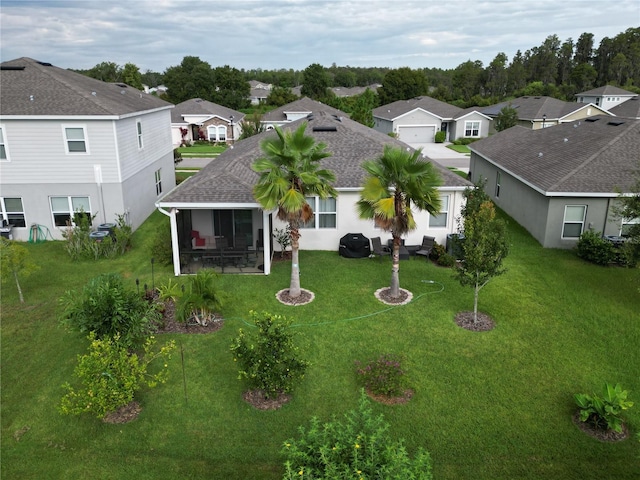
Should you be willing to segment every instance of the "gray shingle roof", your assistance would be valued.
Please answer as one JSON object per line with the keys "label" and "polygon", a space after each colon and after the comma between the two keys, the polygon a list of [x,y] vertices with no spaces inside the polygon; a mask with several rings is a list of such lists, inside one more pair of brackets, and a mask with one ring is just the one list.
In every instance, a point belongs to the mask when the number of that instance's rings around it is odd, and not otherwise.
{"label": "gray shingle roof", "polygon": [[618,117],[633,119],[640,119],[640,97],[635,96],[629,99],[624,102],[609,109],[609,113],[610,113]]}
{"label": "gray shingle roof", "polygon": [[0,115],[61,116],[77,115],[90,116],[119,116],[139,112],[173,107],[170,103],[126,85],[103,82],[74,72],[56,67],[46,63],[25,57],[0,63]]}
{"label": "gray shingle roof", "polygon": [[544,96],[525,96],[480,109],[480,112],[491,117],[495,117],[499,114],[501,109],[509,105],[517,111],[519,120],[536,120],[541,121],[544,114],[548,120],[559,119],[585,106],[584,104],[573,102],[566,102],[552,97]]}
{"label": "gray shingle roof", "polygon": [[385,105],[378,107],[373,110],[373,116],[379,118],[389,120],[393,120],[398,117],[419,108],[434,114],[443,119],[452,119],[462,111],[462,109],[453,105],[443,102],[428,96],[422,96],[407,100],[401,100]]}
{"label": "gray shingle roof", "polygon": [[267,122],[284,122],[288,120],[285,112],[309,113],[314,112],[320,109],[331,115],[337,115],[343,117],[349,117],[349,114],[342,111],[306,97],[302,97],[302,98],[273,110],[263,115],[262,121]]}
{"label": "gray shingle roof", "polygon": [[601,96],[605,95],[628,96],[635,96],[636,94],[632,92],[610,85],[607,85],[576,94],[576,96]]}
{"label": "gray shingle roof", "polygon": [[[323,167],[334,171],[337,179],[334,185],[337,189],[360,188],[365,175],[361,165],[364,161],[377,158],[383,151],[384,145],[389,144],[408,149],[406,144],[345,117],[335,116],[333,109],[315,101],[313,112],[313,119],[296,121],[286,125],[283,129],[295,129],[303,122],[308,122],[306,134],[327,145],[327,150],[333,155],[322,160]],[[219,204],[230,203],[255,203],[252,193],[252,188],[259,176],[251,170],[251,166],[256,159],[263,156],[260,144],[265,137],[275,135],[274,131],[267,131],[236,143],[233,149],[227,150],[198,173],[181,184],[161,200],[160,204],[171,205],[187,203]],[[465,187],[471,185],[465,179],[434,163],[443,178],[444,185],[451,187]],[[313,127],[335,127],[335,131],[313,131]]]}
{"label": "gray shingle roof", "polygon": [[545,193],[610,193],[616,196],[617,189],[628,192],[633,180],[633,172],[638,166],[640,147],[640,121],[620,119],[602,115],[588,119],[544,129],[532,130],[520,126],[516,126],[470,145],[471,150]]}
{"label": "gray shingle roof", "polygon": [[184,123],[183,115],[215,115],[227,120],[233,115],[233,120],[236,124],[243,119],[245,115],[244,113],[219,105],[209,101],[198,98],[193,98],[177,104],[171,113],[171,123]]}

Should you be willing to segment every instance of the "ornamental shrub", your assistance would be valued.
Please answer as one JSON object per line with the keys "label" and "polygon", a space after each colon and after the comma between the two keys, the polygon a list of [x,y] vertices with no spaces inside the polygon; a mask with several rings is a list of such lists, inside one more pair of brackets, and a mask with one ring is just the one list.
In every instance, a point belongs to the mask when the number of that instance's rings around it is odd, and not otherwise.
{"label": "ornamental shrub", "polygon": [[[142,354],[130,354],[125,346],[119,341],[118,337],[98,339],[93,331],[89,335],[90,344],[88,353],[78,357],[78,363],[74,371],[74,375],[82,386],[75,388],[66,382],[62,387],[67,390],[58,409],[63,414],[74,414],[91,413],[100,418],[131,402],[136,391],[140,390],[143,386],[154,387],[159,383],[165,383],[168,376],[168,361],[176,347],[174,340],[168,342],[156,352],[152,352],[155,344],[154,337],[148,337],[142,348]],[[155,359],[161,359],[163,366],[158,373],[148,374],[148,367]]]}
{"label": "ornamental shrub", "polygon": [[61,322],[70,329],[85,334],[95,332],[97,339],[112,338],[118,338],[119,342],[130,348],[137,348],[151,332],[154,324],[158,322],[161,316],[157,304],[147,302],[133,290],[125,287],[121,276],[114,273],[100,275],[90,280],[88,284],[80,292],[74,291],[67,291],[59,301],[63,309],[61,316]]}
{"label": "ornamental shrub", "polygon": [[435,134],[435,143],[442,143],[445,141],[446,137],[446,132],[442,131],[437,131]]}
{"label": "ornamental shrub", "polygon": [[575,394],[574,397],[579,409],[580,421],[587,422],[598,428],[604,428],[612,430],[618,433],[622,432],[622,423],[621,412],[633,406],[633,402],[627,401],[628,391],[622,389],[619,383],[614,386],[606,382],[603,393],[604,396],[583,394]]}
{"label": "ornamental shrub", "polygon": [[456,260],[455,257],[447,253],[443,253],[445,254],[440,255],[437,260],[437,264],[440,266],[447,267],[452,267],[456,264]]}
{"label": "ornamental shrub", "polygon": [[258,330],[245,333],[243,329],[239,329],[239,335],[234,340],[231,346],[231,350],[235,361],[239,363],[239,379],[247,379],[251,389],[258,389],[263,391],[266,398],[276,398],[279,394],[291,392],[295,383],[303,378],[309,362],[298,357],[299,347],[294,344],[294,336],[289,330],[291,323],[286,317],[265,312],[261,315],[252,310],[250,314]]}
{"label": "ornamental shrub", "polygon": [[615,260],[616,255],[615,253],[613,244],[602,237],[601,233],[590,230],[586,230],[580,237],[576,247],[577,255],[584,260],[600,265],[607,265]]}
{"label": "ornamental shrub", "polygon": [[435,242],[433,247],[430,253],[430,258],[435,261],[437,261],[441,256],[446,254],[446,247],[436,242]]}
{"label": "ornamental shrub", "polygon": [[401,365],[402,361],[402,356],[395,354],[382,354],[377,359],[369,361],[366,365],[362,365],[360,361],[355,362],[357,368],[357,372],[364,384],[365,389],[372,394],[393,397],[401,396],[404,392],[405,388],[405,372]]}
{"label": "ornamental shrub", "polygon": [[375,416],[365,393],[361,391],[358,408],[350,411],[341,419],[334,416],[330,422],[320,422],[318,418],[312,417],[309,428],[299,427],[299,439],[287,439],[281,451],[286,458],[284,479],[367,479],[382,478],[390,480],[402,480],[411,479],[428,480],[432,479],[430,454],[420,447],[412,459],[408,453],[403,440],[395,441],[391,438],[389,431],[390,426],[384,419],[383,415]]}

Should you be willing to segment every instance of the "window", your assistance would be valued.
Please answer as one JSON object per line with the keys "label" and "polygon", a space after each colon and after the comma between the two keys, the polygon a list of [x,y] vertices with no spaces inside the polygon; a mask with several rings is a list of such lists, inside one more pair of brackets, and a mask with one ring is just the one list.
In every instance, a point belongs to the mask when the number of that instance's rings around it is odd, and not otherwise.
{"label": "window", "polygon": [[141,121],[137,121],[136,123],[137,137],[138,144],[138,148],[141,149],[143,148],[143,144],[142,129]]}
{"label": "window", "polygon": [[87,153],[88,149],[87,150],[86,133],[84,127],[64,127],[64,131],[67,153]]}
{"label": "window", "polygon": [[466,121],[465,124],[465,137],[479,137],[480,135],[480,121]]}
{"label": "window", "polygon": [[212,142],[222,142],[226,141],[226,126],[219,126],[211,125],[207,127],[208,135],[208,140]]}
{"label": "window", "polygon": [[316,197],[307,197],[306,199],[308,203],[312,208],[314,213],[313,219],[304,224],[302,228],[312,228],[319,229],[336,228],[336,221],[337,217],[336,206],[336,202],[335,198],[329,198],[323,199]]}
{"label": "window", "polygon": [[496,183],[495,194],[496,198],[499,198],[500,194],[501,180],[501,173],[502,172],[498,171],[496,173]]}
{"label": "window", "polygon": [[623,219],[621,225],[620,236],[624,237],[628,237],[632,228],[637,225],[640,225],[640,217],[633,219]]}
{"label": "window", "polygon": [[0,200],[0,204],[2,219],[5,224],[13,225],[15,227],[26,227],[26,223],[23,205],[21,198],[16,198],[2,197]]}
{"label": "window", "polygon": [[0,127],[0,161],[8,161],[9,159],[7,147],[4,136],[4,127]]}
{"label": "window", "polygon": [[441,207],[440,212],[436,215],[431,215],[429,218],[429,227],[446,227],[447,225],[449,205],[449,196],[442,196],[441,199]]}
{"label": "window", "polygon": [[161,169],[158,169],[155,173],[155,179],[156,195],[160,195],[162,193],[161,174]]}
{"label": "window", "polygon": [[91,220],[91,210],[89,197],[70,197],[50,197],[51,209],[54,221],[54,225],[58,227],[65,227],[70,223],[75,224],[72,219],[72,214],[79,212],[81,212],[87,216],[90,222]]}
{"label": "window", "polygon": [[584,223],[587,209],[586,205],[566,205],[565,207],[562,237],[568,239],[579,238],[583,231]]}

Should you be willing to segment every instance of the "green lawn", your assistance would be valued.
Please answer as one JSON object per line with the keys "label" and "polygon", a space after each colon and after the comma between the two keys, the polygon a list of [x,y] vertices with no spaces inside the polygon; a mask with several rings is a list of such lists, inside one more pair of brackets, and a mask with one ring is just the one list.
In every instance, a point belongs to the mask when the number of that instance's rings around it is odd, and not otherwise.
{"label": "green lawn", "polygon": [[[270,276],[222,276],[219,284],[228,296],[223,329],[213,334],[159,336],[177,340],[178,351],[171,361],[169,383],[138,395],[144,410],[135,422],[109,426],[92,417],[64,417],[56,412],[64,381],[71,381],[77,355],[85,352],[86,340],[57,326],[58,299],[66,289],[80,289],[90,278],[102,272],[119,272],[132,284],[158,284],[172,274],[170,268],[155,265],[152,277],[149,249],[155,228],[167,218],[156,212],[136,233],[134,249],[120,259],[71,263],[58,241],[28,246],[32,256],[43,268],[22,282],[27,304],[20,306],[13,284],[2,288],[1,363],[2,479],[279,479],[284,471],[279,447],[314,415],[324,419],[356,407],[360,392],[353,363],[388,351],[405,354],[409,381],[416,393],[408,404],[397,406],[374,405],[375,412],[384,414],[393,436],[404,439],[410,452],[423,445],[432,454],[435,479],[640,479],[640,445],[635,437],[616,444],[598,442],[572,424],[573,393],[599,391],[605,381],[622,383],[637,404],[624,414],[633,435],[640,430],[640,271],[617,268],[604,268],[584,263],[571,252],[543,249],[521,228],[511,224],[512,252],[506,262],[509,270],[482,290],[479,308],[493,316],[497,325],[491,332],[473,333],[455,326],[454,313],[472,308],[472,290],[460,287],[447,270],[420,259],[401,261],[400,285],[414,293],[414,302],[392,309],[374,300],[373,292],[390,281],[390,260],[344,259],[335,252],[300,252],[302,286],[315,292],[317,298],[307,306],[289,307],[279,304],[273,294],[289,285],[290,263],[276,263]],[[242,401],[242,386],[228,348],[239,327],[247,328],[250,308],[291,316],[312,365],[289,404],[276,411],[257,411]]]}
{"label": "green lawn", "polygon": [[451,149],[459,153],[470,155],[470,151],[467,145],[459,145],[449,144],[451,145],[447,145],[447,148]]}
{"label": "green lawn", "polygon": [[206,158],[216,156],[225,151],[227,147],[224,145],[192,145],[194,146],[182,147],[178,147],[178,152],[185,158]]}

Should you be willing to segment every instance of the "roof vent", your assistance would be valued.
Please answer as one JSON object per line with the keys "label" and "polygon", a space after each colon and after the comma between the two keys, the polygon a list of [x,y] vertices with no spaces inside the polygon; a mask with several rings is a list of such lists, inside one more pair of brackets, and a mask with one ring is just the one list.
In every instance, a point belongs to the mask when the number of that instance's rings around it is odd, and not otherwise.
{"label": "roof vent", "polygon": [[313,113],[309,113],[306,117],[308,120],[312,120],[314,119],[314,115]]}
{"label": "roof vent", "polygon": [[34,96],[32,95],[31,94],[29,99],[32,103],[34,100]]}
{"label": "roof vent", "polygon": [[25,69],[25,66],[18,66],[6,65],[2,65],[1,67],[0,65],[0,70],[5,71],[20,71]]}
{"label": "roof vent", "polygon": [[52,64],[48,62],[45,62],[37,61],[37,63],[43,66],[47,66],[48,67],[52,66]]}
{"label": "roof vent", "polygon": [[595,122],[599,120],[599,118],[596,118],[593,117],[585,119],[585,122]]}
{"label": "roof vent", "polygon": [[543,157],[543,152],[539,152],[538,155],[539,159],[541,157]]}
{"label": "roof vent", "polygon": [[128,85],[123,83],[116,83],[116,85],[122,88],[128,88]]}
{"label": "roof vent", "polygon": [[92,91],[91,94],[92,96],[96,96],[97,95],[95,91]]}
{"label": "roof vent", "polygon": [[123,90],[122,89],[120,93],[123,95],[125,94],[125,91]]}
{"label": "roof vent", "polygon": [[612,120],[614,121],[610,121],[606,124],[614,126],[619,126],[625,123],[624,121],[618,120]]}
{"label": "roof vent", "polygon": [[312,130],[312,131],[317,132],[333,132],[337,131],[337,130],[336,126],[314,126]]}
{"label": "roof vent", "polygon": [[342,117],[339,116],[334,114],[334,115],[331,116],[336,120],[340,122],[342,121]]}
{"label": "roof vent", "polygon": [[568,138],[564,138],[563,140],[565,143],[568,142]]}

